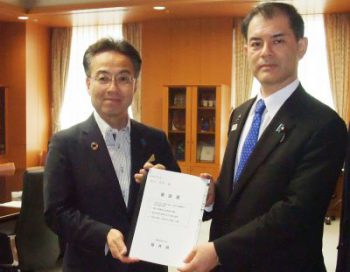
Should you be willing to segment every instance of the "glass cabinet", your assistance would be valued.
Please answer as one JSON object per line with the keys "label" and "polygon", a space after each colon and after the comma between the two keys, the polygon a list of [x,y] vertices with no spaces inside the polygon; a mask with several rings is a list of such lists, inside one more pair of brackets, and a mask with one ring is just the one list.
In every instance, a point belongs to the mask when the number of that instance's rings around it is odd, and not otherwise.
{"label": "glass cabinet", "polygon": [[167,135],[173,151],[174,155],[178,161],[183,172],[196,175],[202,172],[208,172],[212,174],[216,177],[218,175],[223,152],[226,145],[227,125],[229,114],[229,93],[227,87],[221,85],[219,86],[166,86],[163,95],[163,128]]}

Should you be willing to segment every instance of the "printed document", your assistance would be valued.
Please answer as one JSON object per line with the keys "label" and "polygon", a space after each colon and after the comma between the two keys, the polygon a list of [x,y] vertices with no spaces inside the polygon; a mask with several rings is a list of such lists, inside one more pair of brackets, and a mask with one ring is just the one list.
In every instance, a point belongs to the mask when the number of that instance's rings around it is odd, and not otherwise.
{"label": "printed document", "polygon": [[129,256],[133,257],[146,261],[164,265],[178,267],[182,265],[184,260],[196,244],[197,242],[209,185],[209,180],[186,174],[151,168],[148,173],[144,189],[140,208],[133,235]]}

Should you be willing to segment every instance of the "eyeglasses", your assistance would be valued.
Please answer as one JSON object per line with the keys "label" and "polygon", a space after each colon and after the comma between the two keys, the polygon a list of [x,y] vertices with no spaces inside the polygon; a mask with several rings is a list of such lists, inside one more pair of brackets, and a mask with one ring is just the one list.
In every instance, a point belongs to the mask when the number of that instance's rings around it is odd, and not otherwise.
{"label": "eyeglasses", "polygon": [[90,77],[95,80],[99,84],[105,86],[110,86],[113,80],[118,86],[122,88],[129,87],[135,82],[135,78],[132,75],[124,73],[114,74],[115,75],[108,73],[100,73],[93,77]]}

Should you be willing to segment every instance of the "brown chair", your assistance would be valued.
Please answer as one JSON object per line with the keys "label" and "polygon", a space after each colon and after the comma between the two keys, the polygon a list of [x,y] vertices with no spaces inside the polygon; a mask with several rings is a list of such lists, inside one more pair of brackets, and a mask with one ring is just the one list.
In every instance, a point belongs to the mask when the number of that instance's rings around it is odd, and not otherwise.
{"label": "brown chair", "polygon": [[325,220],[325,224],[330,225],[332,221],[333,221],[337,218],[340,218],[342,202],[343,183],[344,177],[344,172],[342,171],[337,181],[334,193],[333,193],[326,213]]}
{"label": "brown chair", "polygon": [[[35,271],[44,269],[55,268],[59,265],[58,259],[60,252],[58,237],[46,225],[43,212],[43,167],[37,168],[27,169],[24,174],[23,181],[22,205],[18,219],[15,226],[15,242],[11,252],[4,252],[0,264],[0,271],[14,271],[13,268],[19,269],[21,271]],[[7,251],[11,247],[10,243],[11,239],[3,234],[0,237],[1,243],[7,243]]]}

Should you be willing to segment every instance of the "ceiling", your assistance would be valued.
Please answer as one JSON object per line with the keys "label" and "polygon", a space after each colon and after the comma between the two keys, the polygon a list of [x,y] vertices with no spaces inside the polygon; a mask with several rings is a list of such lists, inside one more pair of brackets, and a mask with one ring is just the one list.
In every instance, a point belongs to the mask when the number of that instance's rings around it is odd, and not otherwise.
{"label": "ceiling", "polygon": [[[117,0],[113,1],[97,0],[0,0],[0,21],[18,21],[17,17],[21,15],[25,15],[29,17],[29,21],[48,26],[68,26],[104,24],[134,22],[139,22],[149,20],[182,18],[236,16],[243,16],[255,5],[264,1],[254,0],[150,0]],[[346,12],[350,13],[350,0],[280,0],[292,4],[303,14],[326,13],[342,13]],[[159,11],[153,9],[154,6],[163,6],[167,9]]]}

